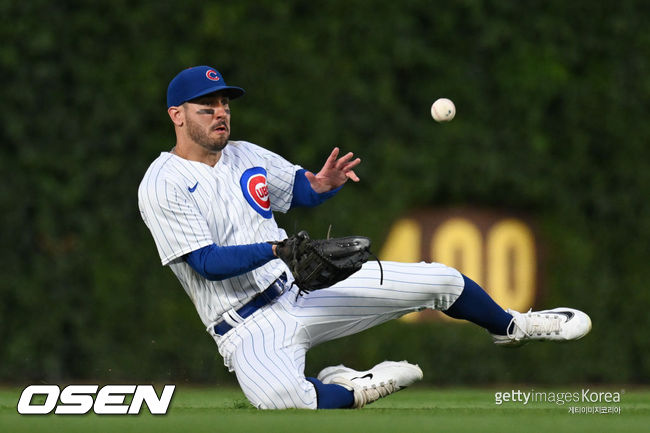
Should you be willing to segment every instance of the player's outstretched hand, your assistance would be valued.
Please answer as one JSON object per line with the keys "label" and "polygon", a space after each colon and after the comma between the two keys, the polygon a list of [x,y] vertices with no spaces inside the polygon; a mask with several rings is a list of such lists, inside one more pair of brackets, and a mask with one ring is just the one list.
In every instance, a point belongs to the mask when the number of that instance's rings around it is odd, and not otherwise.
{"label": "player's outstretched hand", "polygon": [[339,148],[335,147],[328,158],[323,167],[317,174],[307,171],[305,174],[315,192],[320,193],[328,192],[341,186],[349,179],[355,182],[360,180],[352,169],[361,162],[360,158],[353,159],[353,152],[350,152],[338,159],[339,152]]}

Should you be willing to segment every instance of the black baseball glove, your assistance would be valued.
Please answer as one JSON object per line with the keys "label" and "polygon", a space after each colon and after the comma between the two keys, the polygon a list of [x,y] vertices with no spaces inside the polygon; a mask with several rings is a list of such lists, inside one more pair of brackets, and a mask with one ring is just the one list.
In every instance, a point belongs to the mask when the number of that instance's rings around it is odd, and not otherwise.
{"label": "black baseball glove", "polygon": [[351,236],[339,238],[323,239],[311,239],[306,231],[302,231],[281,242],[276,242],[276,255],[286,263],[295,278],[295,284],[299,287],[301,292],[306,292],[329,287],[357,272],[372,254],[370,250],[371,242],[369,238],[361,236]]}

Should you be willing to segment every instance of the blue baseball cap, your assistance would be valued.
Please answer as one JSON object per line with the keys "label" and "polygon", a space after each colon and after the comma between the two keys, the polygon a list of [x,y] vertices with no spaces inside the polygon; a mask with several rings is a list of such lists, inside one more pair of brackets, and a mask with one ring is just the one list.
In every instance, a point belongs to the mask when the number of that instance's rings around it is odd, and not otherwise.
{"label": "blue baseball cap", "polygon": [[167,104],[168,108],[172,106],[179,106],[185,102],[218,91],[225,91],[225,93],[230,99],[234,99],[244,95],[245,91],[242,88],[233,86],[227,86],[222,76],[216,69],[209,66],[196,66],[184,70],[174,77],[168,86],[167,95]]}

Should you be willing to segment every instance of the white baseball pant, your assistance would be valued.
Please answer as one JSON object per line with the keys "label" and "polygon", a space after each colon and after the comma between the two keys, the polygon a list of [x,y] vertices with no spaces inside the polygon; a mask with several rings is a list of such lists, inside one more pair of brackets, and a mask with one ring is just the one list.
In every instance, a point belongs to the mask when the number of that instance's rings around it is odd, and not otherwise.
{"label": "white baseball pant", "polygon": [[408,313],[426,308],[441,310],[449,308],[460,295],[464,287],[463,278],[457,270],[438,263],[412,263],[382,262],[384,277],[380,286],[380,271],[377,262],[366,262],[360,271],[331,287],[298,296],[298,289],[294,286],[271,304],[257,311],[223,336],[212,334],[227,367],[234,372],[245,395],[254,406],[260,409],[317,408],[315,387],[304,376],[306,351],[318,344],[357,333]]}

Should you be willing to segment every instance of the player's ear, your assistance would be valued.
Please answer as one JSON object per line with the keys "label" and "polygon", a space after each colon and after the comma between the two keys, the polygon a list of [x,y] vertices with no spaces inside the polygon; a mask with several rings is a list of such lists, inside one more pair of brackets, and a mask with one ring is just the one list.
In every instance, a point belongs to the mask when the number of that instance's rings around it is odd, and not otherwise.
{"label": "player's ear", "polygon": [[185,114],[181,107],[175,106],[173,106],[168,108],[168,113],[173,123],[177,126],[182,126],[184,122],[184,118]]}

